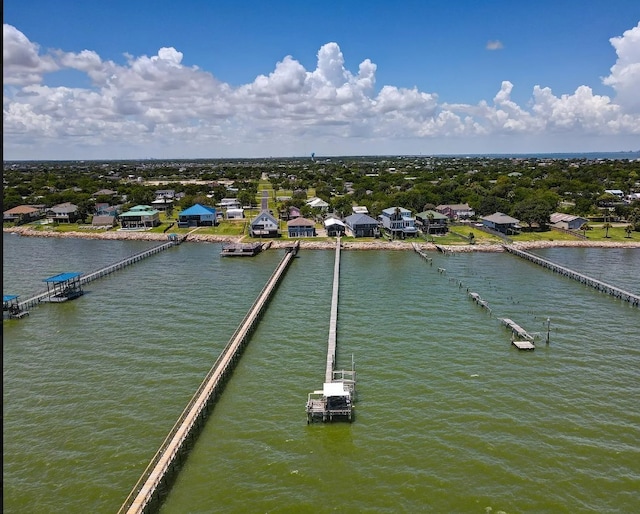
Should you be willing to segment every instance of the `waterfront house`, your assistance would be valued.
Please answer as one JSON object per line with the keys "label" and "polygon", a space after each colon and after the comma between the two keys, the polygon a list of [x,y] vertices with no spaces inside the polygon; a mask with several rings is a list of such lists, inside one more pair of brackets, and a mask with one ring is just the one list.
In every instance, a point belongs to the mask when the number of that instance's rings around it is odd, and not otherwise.
{"label": "waterfront house", "polygon": [[330,217],[325,219],[323,223],[328,237],[337,237],[344,236],[346,230],[346,226],[344,222],[334,217]]}
{"label": "waterfront house", "polygon": [[207,226],[209,227],[217,225],[216,209],[212,207],[206,206],[200,204],[196,204],[180,212],[178,216],[178,228],[199,227]]}
{"label": "waterfront house", "polygon": [[448,230],[448,223],[449,219],[448,216],[433,210],[428,210],[416,215],[416,224],[421,228],[423,233],[428,234],[445,234]]}
{"label": "waterfront house", "polygon": [[377,220],[366,214],[353,214],[344,219],[345,224],[354,237],[379,237],[379,223]]}
{"label": "waterfront house", "polygon": [[279,225],[278,221],[268,210],[263,209],[250,224],[250,233],[251,237],[280,237]]}
{"label": "waterfront house", "polygon": [[118,216],[122,229],[135,230],[146,229],[155,227],[161,224],[159,217],[159,211],[148,205],[138,205],[123,213]]}
{"label": "waterfront house", "polygon": [[42,216],[43,212],[42,208],[28,205],[20,205],[3,212],[3,221],[10,222],[14,222],[17,224],[29,223],[38,219]]}
{"label": "waterfront house", "polygon": [[415,225],[415,218],[411,216],[411,211],[405,208],[395,206],[383,210],[379,217],[383,228],[393,239],[398,238],[403,239],[407,237],[415,237],[417,234],[417,229]]}
{"label": "waterfront house", "polygon": [[313,221],[302,217],[298,217],[287,222],[288,235],[290,238],[303,237],[312,237],[316,235],[315,225]]}
{"label": "waterfront house", "polygon": [[55,205],[46,211],[46,218],[51,222],[66,223],[71,223],[77,221],[78,217],[78,206],[69,202]]}
{"label": "waterfront house", "polygon": [[574,215],[556,212],[550,215],[550,223],[552,227],[568,230],[579,230],[588,220],[582,217]]}
{"label": "waterfront house", "polygon": [[475,211],[466,203],[464,204],[442,204],[436,207],[436,211],[440,212],[442,214],[446,215],[449,219],[454,220],[467,219],[475,215]]}
{"label": "waterfront house", "polygon": [[495,213],[481,218],[483,226],[489,229],[505,234],[514,234],[520,231],[519,220],[500,212]]}

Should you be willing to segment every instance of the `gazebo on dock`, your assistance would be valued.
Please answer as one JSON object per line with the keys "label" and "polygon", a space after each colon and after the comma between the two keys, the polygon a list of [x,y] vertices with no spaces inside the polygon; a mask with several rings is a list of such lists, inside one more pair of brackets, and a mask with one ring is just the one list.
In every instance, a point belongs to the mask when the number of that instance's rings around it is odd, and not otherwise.
{"label": "gazebo on dock", "polygon": [[27,311],[21,309],[19,305],[18,299],[18,295],[3,295],[3,319],[8,319],[21,318],[29,314]]}
{"label": "gazebo on dock", "polygon": [[48,299],[45,301],[54,302],[62,302],[74,299],[84,294],[80,280],[81,273],[77,272],[67,272],[43,279],[43,281],[47,283]]}

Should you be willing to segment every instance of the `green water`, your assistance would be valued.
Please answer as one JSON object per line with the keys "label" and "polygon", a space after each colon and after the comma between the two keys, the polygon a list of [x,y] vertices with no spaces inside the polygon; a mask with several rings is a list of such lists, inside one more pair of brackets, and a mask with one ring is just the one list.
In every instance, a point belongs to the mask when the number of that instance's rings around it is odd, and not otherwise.
{"label": "green water", "polygon": [[[338,327],[338,367],[349,367],[353,354],[358,375],[355,422],[307,425],[304,407],[308,392],[320,388],[324,378],[334,252],[301,250],[288,271],[163,506],[161,512],[635,512],[640,502],[640,362],[639,309],[507,254],[434,254],[432,267],[413,252],[343,252]],[[35,307],[28,318],[3,323],[3,505],[5,512],[116,512],[282,256],[275,249],[250,259],[221,259],[216,244],[183,244],[86,286],[87,294],[71,303]],[[32,279],[63,271],[90,271],[140,249],[140,243],[4,238],[3,292],[26,295],[42,286]],[[539,254],[606,280],[639,293],[640,250],[553,249]],[[519,352],[510,345],[510,334],[497,319],[506,316],[538,336],[535,352]],[[29,278],[15,265],[28,257],[44,272],[30,270]],[[479,293],[491,308],[491,314],[468,299],[467,290]],[[547,318],[551,319],[550,346],[544,345]]]}

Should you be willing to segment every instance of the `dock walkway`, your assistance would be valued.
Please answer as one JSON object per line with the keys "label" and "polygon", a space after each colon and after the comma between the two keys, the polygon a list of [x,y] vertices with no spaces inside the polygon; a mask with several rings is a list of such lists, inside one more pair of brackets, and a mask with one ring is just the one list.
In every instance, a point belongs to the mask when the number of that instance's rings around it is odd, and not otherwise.
{"label": "dock walkway", "polygon": [[[182,240],[178,239],[174,239],[135,254],[98,270],[79,277],[79,283],[83,285],[115,272],[143,259],[179,244]],[[19,302],[19,309],[26,310],[48,300],[52,292],[48,289],[47,290],[31,296]]]}
{"label": "dock walkway", "polygon": [[640,306],[640,296],[621,289],[617,287],[595,279],[549,261],[530,253],[516,248],[510,245],[503,245],[504,249],[508,252],[542,266],[562,275],[579,281],[596,289],[628,302],[632,305],[638,307]]}
{"label": "dock walkway", "polygon": [[322,421],[330,421],[335,417],[347,418],[351,422],[356,379],[353,358],[351,370],[335,370],[337,343],[337,325],[339,294],[340,260],[341,243],[338,237],[334,262],[333,284],[325,375],[325,379],[322,390],[317,390],[309,394],[306,406],[307,418],[308,423],[315,419],[322,419]]}
{"label": "dock walkway", "polygon": [[292,246],[288,248],[284,257],[262,290],[237,329],[176,422],[120,509],[118,513],[140,513],[147,512],[160,503],[161,499],[167,492],[174,474],[177,470],[189,447],[196,437],[204,422],[213,399],[221,393],[225,380],[234,367],[260,317],[289,265],[299,250],[299,241]]}

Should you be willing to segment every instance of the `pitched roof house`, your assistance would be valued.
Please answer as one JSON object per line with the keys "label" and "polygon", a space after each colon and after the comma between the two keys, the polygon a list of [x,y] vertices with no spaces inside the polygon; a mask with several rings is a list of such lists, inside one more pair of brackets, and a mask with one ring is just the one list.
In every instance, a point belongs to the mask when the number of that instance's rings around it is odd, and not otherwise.
{"label": "pitched roof house", "polygon": [[46,211],[46,215],[48,220],[55,222],[70,223],[76,221],[78,218],[78,206],[69,202],[66,202],[61,204],[55,205]]}
{"label": "pitched roof house", "polygon": [[482,217],[482,224],[487,228],[506,234],[510,234],[517,233],[520,229],[519,225],[519,220],[500,212],[497,212],[488,216]]}
{"label": "pitched roof house", "polygon": [[161,225],[159,217],[159,211],[147,205],[138,205],[125,212],[120,214],[118,218],[123,229],[127,229],[132,230],[150,228]]}
{"label": "pitched roof house", "polygon": [[315,224],[313,221],[302,217],[297,217],[287,222],[287,226],[288,232],[289,237],[312,237],[316,235]]}
{"label": "pitched roof house", "polygon": [[3,212],[3,221],[12,221],[18,223],[27,223],[38,219],[42,214],[43,210],[37,207],[28,205],[20,205]]}
{"label": "pitched roof house", "polygon": [[379,223],[377,220],[366,214],[353,214],[344,219],[345,224],[350,230],[354,237],[379,237]]}
{"label": "pitched roof house", "polygon": [[466,203],[464,204],[442,204],[436,207],[436,211],[437,211],[449,217],[449,219],[466,219],[471,217],[475,215],[475,211]]}
{"label": "pitched roof house", "polygon": [[216,219],[216,209],[212,207],[206,206],[200,204],[196,204],[180,212],[178,216],[178,227],[181,228],[208,226],[214,226],[217,224]]}
{"label": "pitched roof house", "polygon": [[267,210],[262,210],[250,224],[250,233],[251,237],[279,237],[280,233],[278,220]]}

